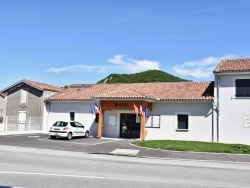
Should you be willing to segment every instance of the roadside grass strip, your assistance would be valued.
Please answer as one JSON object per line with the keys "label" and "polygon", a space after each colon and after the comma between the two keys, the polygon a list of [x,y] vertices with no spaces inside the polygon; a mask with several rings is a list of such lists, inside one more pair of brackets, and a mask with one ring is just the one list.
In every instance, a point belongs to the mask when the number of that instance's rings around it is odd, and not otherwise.
{"label": "roadside grass strip", "polygon": [[135,141],[131,143],[134,145],[149,148],[164,150],[181,151],[197,152],[220,153],[241,154],[250,154],[250,145],[238,144],[227,144],[219,143],[205,142],[187,141],[167,140],[148,140],[144,141]]}

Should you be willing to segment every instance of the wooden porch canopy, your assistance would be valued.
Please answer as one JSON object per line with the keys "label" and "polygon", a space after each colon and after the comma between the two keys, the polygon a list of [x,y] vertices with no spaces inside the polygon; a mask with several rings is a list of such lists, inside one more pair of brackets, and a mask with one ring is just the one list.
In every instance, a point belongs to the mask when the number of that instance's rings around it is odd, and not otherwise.
{"label": "wooden porch canopy", "polygon": [[98,131],[98,138],[100,138],[103,134],[103,112],[106,110],[135,110],[134,105],[139,109],[141,105],[142,109],[141,120],[141,127],[140,138],[141,140],[145,140],[145,125],[146,121],[145,116],[145,106],[147,107],[148,111],[152,111],[152,103],[147,101],[138,100],[132,101],[126,101],[114,100],[116,101],[108,100],[103,100],[105,101],[100,101],[99,106],[100,114],[99,112]]}

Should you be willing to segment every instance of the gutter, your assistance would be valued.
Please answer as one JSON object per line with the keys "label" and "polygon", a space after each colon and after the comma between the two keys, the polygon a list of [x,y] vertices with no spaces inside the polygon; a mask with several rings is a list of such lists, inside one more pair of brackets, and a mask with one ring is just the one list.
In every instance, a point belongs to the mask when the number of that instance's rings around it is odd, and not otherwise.
{"label": "gutter", "polygon": [[216,86],[217,90],[216,103],[217,117],[216,121],[217,125],[217,142],[219,142],[219,115],[220,117],[219,110],[219,104],[220,106],[219,99],[220,96],[219,95],[220,81],[220,73],[218,72],[216,73],[217,79],[217,84]]}
{"label": "gutter", "polygon": [[214,102],[212,102],[212,142],[214,142]]}

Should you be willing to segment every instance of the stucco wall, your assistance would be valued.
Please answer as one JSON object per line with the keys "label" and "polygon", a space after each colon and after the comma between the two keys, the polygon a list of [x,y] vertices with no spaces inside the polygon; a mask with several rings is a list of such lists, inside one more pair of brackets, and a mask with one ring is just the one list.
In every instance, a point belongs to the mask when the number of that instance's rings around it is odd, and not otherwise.
{"label": "stucco wall", "polygon": [[[211,105],[209,105],[209,101],[205,103],[153,103],[153,110],[149,113],[152,115],[160,115],[160,128],[145,128],[148,132],[146,138],[147,139],[161,139],[184,140],[188,140],[207,141],[212,142],[212,122]],[[103,136],[110,137],[119,137],[120,131],[120,113],[136,113],[133,111],[105,111],[104,116],[104,132]],[[181,131],[177,130],[177,115],[175,115],[179,113],[185,113],[189,114],[189,131]],[[108,116],[111,114],[116,115],[116,126],[108,126]],[[146,122],[150,120],[147,118]]]}
{"label": "stucco wall", "polygon": [[4,98],[0,96],[0,132],[4,131],[4,125],[3,121],[5,120],[3,120],[4,112]]}
{"label": "stucco wall", "polygon": [[3,115],[4,107],[4,98],[0,96],[0,117],[4,116]]}
{"label": "stucco wall", "polygon": [[48,118],[47,123],[48,121],[48,126],[47,130],[49,130],[49,128],[54,122],[59,121],[69,121],[70,117],[69,112],[75,112],[75,121],[77,121],[81,123],[89,129],[90,129],[90,134],[94,136],[97,136],[97,124],[95,121],[95,115],[91,113],[90,106],[90,104],[95,104],[92,102],[52,102],[50,105],[49,113],[48,114]]}
{"label": "stucco wall", "polygon": [[45,100],[49,97],[54,95],[58,93],[59,92],[49,91],[44,91],[42,99],[41,104],[43,107],[43,130],[44,132],[48,132],[49,130],[48,118],[50,105],[49,103],[45,103]]}
{"label": "stucco wall", "polygon": [[[18,112],[21,110],[27,111],[27,117],[42,117],[42,113],[43,107],[41,102],[42,100],[42,96],[43,92],[38,90],[25,84],[20,87],[19,87],[12,89],[14,90],[8,91],[6,109],[6,116],[18,116]],[[22,88],[28,89],[27,95],[27,99],[26,104],[21,104],[20,100],[21,94],[21,89],[24,89]]]}
{"label": "stucco wall", "polygon": [[[212,124],[211,105],[209,105],[209,102],[203,103],[197,103],[153,103],[153,110],[149,113],[152,115],[160,115],[160,128],[146,128],[148,131],[146,139],[162,139],[185,140],[212,141]],[[97,136],[97,124],[95,121],[95,115],[91,114],[90,107],[91,102],[51,102],[50,107],[48,118],[48,126],[50,126],[56,121],[62,120],[65,121],[69,121],[70,117],[69,112],[75,112],[75,120],[78,121],[89,128],[93,136]],[[113,111],[104,111],[103,128],[103,136],[116,138],[120,137],[120,113],[135,113],[134,110],[124,111],[119,111],[115,110]],[[177,127],[177,113],[189,113],[189,131],[178,131],[176,125]],[[109,115],[116,115],[116,126],[109,126]]]}
{"label": "stucco wall", "polygon": [[[47,130],[47,115],[46,111],[46,107],[44,102],[45,98],[46,98],[53,95],[57,93],[58,92],[49,91],[45,91],[39,90],[24,83],[22,83],[8,90],[6,100],[6,105],[5,112],[4,116],[8,116],[8,120],[12,117],[18,119],[19,111],[26,111],[26,121],[25,125],[17,125],[17,124],[10,121],[6,124],[8,124],[8,130],[18,130],[17,126],[18,127],[25,126],[26,131],[31,129],[36,130],[42,130],[46,132]],[[26,97],[23,97],[23,101],[26,98],[26,102],[21,103],[21,94],[22,90],[23,90],[27,91],[26,96]],[[28,127],[31,126],[31,128]]]}
{"label": "stucco wall", "polygon": [[[162,139],[181,140],[185,140],[208,141],[212,141],[212,120],[211,107],[208,102],[206,103],[153,103],[153,110],[149,113],[152,115],[160,115],[160,128],[146,128],[148,131],[146,139]],[[184,113],[185,114],[189,114],[189,126],[188,131],[183,131],[177,130],[177,116],[178,112],[180,114]]]}
{"label": "stucco wall", "polygon": [[[244,78],[250,79],[250,75],[235,74],[233,75],[220,75],[219,102],[219,110],[220,108],[219,117],[219,142],[230,143],[241,143],[250,144],[250,128],[244,128],[243,125],[244,121],[243,120],[243,114],[250,114],[250,98],[235,98],[235,79],[246,79]],[[217,98],[216,91],[215,93],[215,98]]]}

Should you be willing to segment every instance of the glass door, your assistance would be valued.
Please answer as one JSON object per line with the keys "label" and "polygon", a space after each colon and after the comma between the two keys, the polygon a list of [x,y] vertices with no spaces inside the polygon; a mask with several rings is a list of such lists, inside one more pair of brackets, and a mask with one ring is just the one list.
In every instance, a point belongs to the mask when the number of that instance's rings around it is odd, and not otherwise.
{"label": "glass door", "polygon": [[123,138],[140,138],[140,117],[135,115],[136,114],[121,114],[120,123],[120,137]]}

